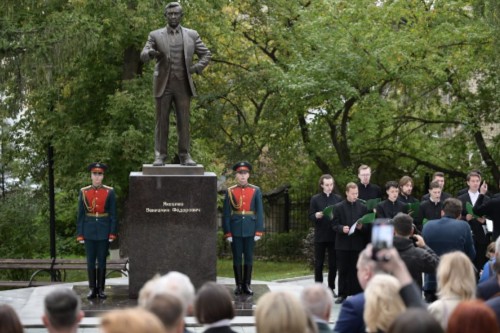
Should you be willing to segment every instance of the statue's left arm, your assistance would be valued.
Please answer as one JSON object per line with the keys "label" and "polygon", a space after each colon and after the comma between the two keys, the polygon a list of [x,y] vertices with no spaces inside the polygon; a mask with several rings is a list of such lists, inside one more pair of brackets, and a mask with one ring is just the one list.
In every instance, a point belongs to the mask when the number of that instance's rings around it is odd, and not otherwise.
{"label": "statue's left arm", "polygon": [[209,49],[205,45],[196,31],[194,37],[194,52],[198,57],[198,62],[192,65],[189,72],[200,74],[209,63],[211,58],[211,53]]}

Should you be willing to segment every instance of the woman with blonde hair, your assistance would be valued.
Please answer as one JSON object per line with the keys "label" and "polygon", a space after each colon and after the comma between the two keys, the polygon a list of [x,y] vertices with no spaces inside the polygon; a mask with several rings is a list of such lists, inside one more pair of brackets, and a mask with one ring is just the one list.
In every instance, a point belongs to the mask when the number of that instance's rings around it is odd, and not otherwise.
{"label": "woman with blonde hair", "polygon": [[401,286],[399,281],[393,276],[386,274],[377,274],[369,282],[365,290],[365,303],[363,317],[367,332],[373,333],[378,332],[386,332],[394,320],[407,309],[399,293]]}
{"label": "woman with blonde hair", "polygon": [[288,292],[282,291],[268,292],[258,300],[255,312],[256,329],[257,333],[317,333],[316,326],[307,313],[305,309],[297,297]]}
{"label": "woman with blonde hair", "polygon": [[159,318],[152,313],[142,308],[132,308],[126,309],[114,310],[107,313],[102,317],[100,326],[103,333],[166,333],[165,329]]}
{"label": "woman with blonde hair", "polygon": [[459,251],[444,254],[441,258],[437,270],[438,300],[429,305],[428,310],[440,323],[444,331],[446,331],[448,321],[455,308],[461,301],[474,299],[476,291],[476,278],[473,264],[467,255]]}

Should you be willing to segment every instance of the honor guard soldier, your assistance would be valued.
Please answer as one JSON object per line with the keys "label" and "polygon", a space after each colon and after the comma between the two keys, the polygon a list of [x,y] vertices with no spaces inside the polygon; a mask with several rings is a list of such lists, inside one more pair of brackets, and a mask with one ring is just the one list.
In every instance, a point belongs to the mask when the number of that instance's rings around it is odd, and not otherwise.
{"label": "honor guard soldier", "polygon": [[108,254],[109,247],[109,243],[116,239],[117,226],[116,213],[116,202],[115,193],[113,188],[102,184],[103,176],[107,168],[106,164],[100,163],[92,163],[87,167],[91,174],[92,185],[80,189],[79,198],[77,222],[77,239],[80,243],[84,244],[87,258],[87,267],[90,291],[86,298],[91,299],[98,297],[101,299],[107,298],[104,292],[106,273],[106,258]]}
{"label": "honor guard soldier", "polygon": [[[237,184],[229,188],[225,196],[223,211],[223,226],[224,236],[231,245],[233,256],[233,268],[235,277],[236,287],[234,291],[235,295],[239,295],[243,293],[253,296],[253,292],[250,288],[253,263],[253,256],[254,244],[262,237],[264,228],[262,194],[260,188],[254,185],[248,183],[249,174],[252,169],[252,165],[247,162],[239,162],[234,165],[232,169],[236,172],[236,177]],[[243,265],[242,256],[245,260]]]}

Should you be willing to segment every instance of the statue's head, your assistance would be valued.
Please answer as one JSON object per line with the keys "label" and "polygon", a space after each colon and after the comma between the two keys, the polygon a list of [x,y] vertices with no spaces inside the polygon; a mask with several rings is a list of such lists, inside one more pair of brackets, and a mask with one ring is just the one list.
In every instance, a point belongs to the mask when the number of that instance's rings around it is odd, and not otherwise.
{"label": "statue's head", "polygon": [[164,12],[164,15],[167,21],[167,24],[173,28],[175,28],[180,24],[183,14],[182,6],[177,2],[171,2],[166,5]]}

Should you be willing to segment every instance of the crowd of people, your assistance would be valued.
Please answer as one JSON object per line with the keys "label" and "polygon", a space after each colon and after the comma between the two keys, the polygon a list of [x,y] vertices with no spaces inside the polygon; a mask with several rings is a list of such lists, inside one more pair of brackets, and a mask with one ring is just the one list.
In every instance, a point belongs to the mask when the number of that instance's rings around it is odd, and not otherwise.
{"label": "crowd of people", "polygon": [[[358,170],[359,183],[347,183],[345,190],[345,199],[334,193],[335,183],[333,176],[327,174],[320,177],[319,184],[320,192],[311,198],[309,216],[315,227],[315,282],[322,283],[325,260],[328,255],[328,285],[332,293],[339,292],[334,303],[343,304],[334,328],[334,332],[401,332],[407,328],[412,317],[424,313],[425,323],[419,322],[425,330],[440,332],[473,332],[482,331],[481,326],[488,322],[488,332],[498,332],[499,319],[500,309],[500,297],[496,297],[500,289],[500,278],[497,258],[500,254],[500,240],[494,243],[500,233],[500,195],[490,196],[487,184],[478,171],[470,171],[465,179],[467,186],[454,196],[444,191],[445,175],[439,171],[434,174],[427,193],[419,200],[412,195],[413,179],[405,175],[398,181],[387,181],[384,196],[380,187],[370,182],[372,168],[363,164]],[[418,289],[417,299],[426,301],[416,305],[422,309],[413,311],[401,293],[401,283],[381,268],[381,262],[365,253],[367,244],[373,243],[375,253],[379,250],[375,243],[376,229],[381,223],[390,226],[391,237],[382,244],[395,251],[411,277],[411,284]],[[467,322],[454,313],[466,311],[477,312],[477,316],[467,316]],[[338,289],[335,288],[335,277],[338,271]]]}
{"label": "crowd of people", "polygon": [[[399,182],[390,181],[385,185],[387,197],[383,201],[381,188],[370,183],[371,169],[362,165],[359,169],[360,183],[347,183],[344,199],[333,193],[335,184],[332,175],[322,175],[319,181],[321,191],[311,199],[309,218],[315,223],[315,284],[303,288],[300,297],[285,291],[270,291],[258,298],[255,310],[255,325],[257,333],[275,333],[386,332],[390,333],[433,332],[500,332],[500,247],[499,229],[500,196],[489,198],[487,185],[478,172],[470,172],[467,177],[467,188],[455,197],[443,191],[444,177],[439,173],[435,174],[427,195],[419,201],[412,196],[413,180],[407,176],[401,178]],[[137,308],[111,310],[102,316],[99,329],[104,333],[141,332],[176,333],[189,332],[185,324],[185,316],[194,316],[207,333],[234,333],[230,323],[235,315],[232,293],[226,286],[208,281],[196,292],[188,276],[178,272],[170,272],[163,276],[156,276],[146,283],[140,291]],[[45,299],[42,321],[49,332],[76,332],[83,317],[80,298],[71,288],[56,288]],[[9,305],[1,305],[0,310],[0,332],[23,332],[23,328],[14,310]],[[378,218],[391,226],[391,240],[380,248],[371,237]],[[330,318],[334,303],[341,304],[340,312],[332,328]],[[326,261],[329,267],[328,282],[323,284],[323,267]],[[492,220],[493,231],[486,227],[488,218]],[[375,203],[372,208],[368,202],[375,199]],[[372,214],[376,221],[366,218]]]}

